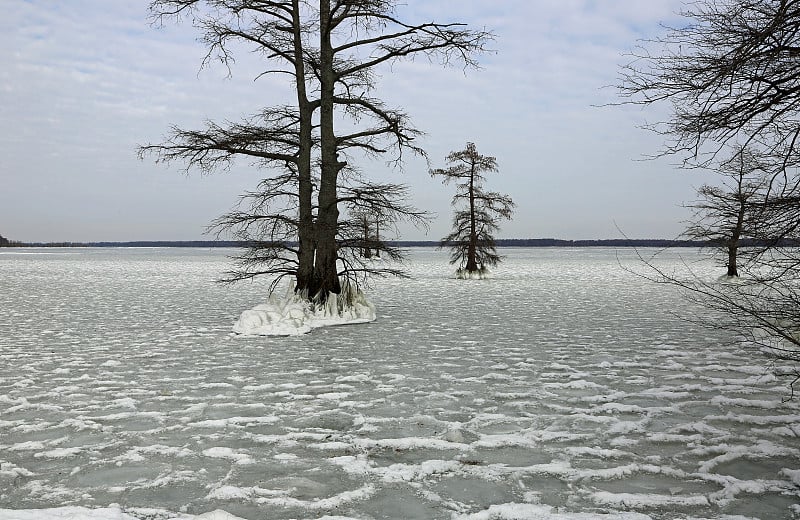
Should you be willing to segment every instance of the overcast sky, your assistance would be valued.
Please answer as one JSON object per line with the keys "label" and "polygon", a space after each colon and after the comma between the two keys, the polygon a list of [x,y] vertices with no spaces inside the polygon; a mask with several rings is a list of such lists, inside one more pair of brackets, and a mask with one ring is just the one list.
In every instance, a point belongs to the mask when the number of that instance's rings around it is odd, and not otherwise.
{"label": "overcast sky", "polygon": [[[137,159],[136,145],[160,142],[171,125],[200,129],[204,120],[237,120],[273,103],[292,88],[284,77],[254,80],[260,65],[244,54],[231,72],[218,65],[199,70],[205,51],[190,23],[170,24],[157,28],[148,24],[148,0],[4,0],[0,24],[0,236],[26,241],[202,240],[206,224],[232,207],[240,193],[253,188],[265,174],[245,162],[229,171],[208,176],[183,174],[178,165],[168,167]],[[500,238],[619,239],[620,230],[632,238],[671,238],[680,234],[687,211],[682,206],[706,178],[674,168],[675,160],[641,161],[644,156],[659,151],[661,139],[638,126],[665,117],[667,108],[643,110],[635,107],[597,107],[618,100],[613,88],[626,54],[641,40],[661,33],[660,23],[675,23],[681,0],[407,0],[412,16],[441,22],[459,21],[495,32],[494,52],[481,57],[482,70],[447,69],[421,61],[382,70],[377,94],[390,106],[403,107],[426,134],[422,143],[435,167],[443,167],[446,154],[474,141],[479,152],[496,157],[501,171],[489,177],[487,188],[509,194],[518,205],[513,221],[503,223]],[[429,176],[424,160],[408,160],[402,172],[389,170],[380,162],[359,165],[377,179],[409,183],[416,205],[438,215],[428,232],[403,228],[403,238],[437,240],[449,231],[452,188]]]}

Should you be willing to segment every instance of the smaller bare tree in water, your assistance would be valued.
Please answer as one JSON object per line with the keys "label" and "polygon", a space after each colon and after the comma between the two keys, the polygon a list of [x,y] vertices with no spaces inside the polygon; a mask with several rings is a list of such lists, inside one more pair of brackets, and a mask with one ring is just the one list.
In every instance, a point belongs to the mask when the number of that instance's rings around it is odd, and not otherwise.
{"label": "smaller bare tree in water", "polygon": [[442,176],[444,185],[455,181],[457,190],[452,200],[452,205],[456,207],[453,219],[453,231],[441,240],[441,247],[449,246],[451,250],[450,264],[459,264],[457,273],[460,278],[485,277],[489,267],[496,265],[502,258],[496,251],[494,233],[499,230],[498,221],[502,219],[510,219],[515,205],[510,197],[496,192],[488,192],[484,190],[485,172],[498,172],[496,157],[479,155],[474,143],[468,142],[464,150],[451,152],[446,158],[449,168],[430,170],[432,176]]}
{"label": "smaller bare tree in water", "polygon": [[[757,259],[772,242],[766,231],[770,228],[770,212],[765,211],[765,202],[769,192],[771,180],[766,170],[766,166],[754,151],[743,147],[737,147],[732,157],[725,160],[715,169],[723,178],[720,186],[704,184],[698,190],[699,199],[687,205],[694,213],[685,234],[690,239],[708,241],[719,247],[723,257],[728,277],[739,277],[740,266],[742,262],[749,264]],[[743,243],[751,247],[741,249]]]}

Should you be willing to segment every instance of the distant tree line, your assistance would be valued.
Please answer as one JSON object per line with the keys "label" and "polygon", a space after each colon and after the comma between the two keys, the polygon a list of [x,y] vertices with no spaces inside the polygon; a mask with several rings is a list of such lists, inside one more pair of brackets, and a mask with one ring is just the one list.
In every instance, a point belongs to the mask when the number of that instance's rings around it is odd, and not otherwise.
{"label": "distant tree line", "polygon": [[0,234],[0,247],[18,247],[23,245],[25,245],[20,242],[16,241],[13,241],[4,237]]}
{"label": "distant tree line", "polygon": [[[697,248],[708,247],[716,247],[720,244],[713,240],[636,239],[569,240],[550,238],[540,238],[538,239],[496,239],[494,244],[498,247],[639,247],[644,248],[693,247]],[[133,241],[115,242],[111,241],[91,242],[20,242],[3,239],[0,243],[4,247],[146,247],[154,248],[165,247],[194,248],[240,248],[250,246],[246,241],[210,240],[184,241]],[[386,244],[398,248],[425,247],[448,247],[455,244],[438,241],[388,240]],[[743,240],[742,247],[751,247],[759,245],[750,240]],[[800,241],[787,241],[783,245],[799,247]]]}

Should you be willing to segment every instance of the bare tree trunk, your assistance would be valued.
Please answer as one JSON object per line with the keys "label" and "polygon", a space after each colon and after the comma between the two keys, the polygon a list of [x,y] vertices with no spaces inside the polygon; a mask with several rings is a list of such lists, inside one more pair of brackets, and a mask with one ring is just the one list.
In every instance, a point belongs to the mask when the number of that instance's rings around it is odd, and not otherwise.
{"label": "bare tree trunk", "polygon": [[[315,238],[312,205],[313,186],[311,180],[311,115],[308,113],[308,125],[303,125],[303,120],[300,125],[308,128],[301,128],[301,132],[298,167],[299,182],[298,191],[299,198],[298,245],[298,269],[296,277],[296,291],[311,296],[310,292],[313,288],[315,248]],[[305,114],[301,114],[301,118],[305,118]]]}
{"label": "bare tree trunk", "polygon": [[334,131],[334,91],[336,78],[334,68],[334,56],[331,38],[333,28],[331,24],[330,1],[320,0],[320,114],[321,168],[320,187],[318,195],[318,214],[316,235],[317,241],[317,251],[314,269],[315,297],[324,302],[330,293],[339,293],[341,289],[337,269],[337,248],[336,237],[338,221],[338,201],[337,188],[338,174],[343,165],[338,160],[336,137]]}
{"label": "bare tree trunk", "polygon": [[470,212],[470,234],[467,258],[466,269],[469,272],[474,272],[478,271],[478,267],[476,259],[477,241],[475,210],[475,192],[474,188],[475,170],[475,161],[473,160],[471,164],[469,190]]}
{"label": "bare tree trunk", "polygon": [[739,277],[737,266],[737,257],[738,245],[730,244],[728,248],[727,276],[732,277]]}
{"label": "bare tree trunk", "polygon": [[365,213],[362,217],[362,227],[364,244],[363,247],[363,254],[362,252],[364,258],[371,258],[372,254],[371,243],[369,235],[370,230],[370,226],[369,219]]}
{"label": "bare tree trunk", "polygon": [[379,244],[381,243],[380,236],[380,218],[376,218],[376,223],[375,221],[376,229],[376,233],[375,237],[376,245],[375,255],[376,257],[380,258],[380,249]]}
{"label": "bare tree trunk", "polygon": [[299,0],[292,0],[292,7],[295,69],[296,79],[296,89],[300,121],[300,129],[298,153],[298,213],[298,268],[296,276],[296,291],[308,297],[313,296],[314,261],[315,255],[315,243],[312,204],[313,186],[311,180],[311,164],[313,109],[307,97],[302,40]]}
{"label": "bare tree trunk", "polygon": [[747,198],[742,198],[741,191],[741,177],[738,185],[740,186],[738,199],[739,203],[739,207],[737,215],[737,220],[730,239],[728,243],[728,251],[727,276],[734,277],[739,277],[738,271],[737,260],[739,244],[743,228],[745,214],[747,207]]}

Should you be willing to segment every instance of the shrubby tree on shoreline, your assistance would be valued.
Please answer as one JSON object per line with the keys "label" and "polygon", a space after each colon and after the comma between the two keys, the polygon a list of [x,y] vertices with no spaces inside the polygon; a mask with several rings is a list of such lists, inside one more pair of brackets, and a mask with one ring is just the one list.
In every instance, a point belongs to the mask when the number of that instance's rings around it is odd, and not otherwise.
{"label": "shrubby tree on shoreline", "polygon": [[759,241],[764,244],[742,273],[743,283],[708,283],[695,276],[681,277],[658,271],[655,279],[683,288],[689,297],[718,312],[707,320],[714,326],[726,327],[745,335],[771,355],[786,362],[782,368],[800,378],[800,313],[800,256],[796,248],[784,247],[800,238],[800,95],[800,77],[797,73],[800,54],[800,3],[795,0],[701,0],[687,4],[686,23],[668,30],[664,37],[645,43],[622,70],[620,91],[626,103],[645,105],[668,103],[672,110],[669,119],[648,127],[666,137],[664,154],[679,155],[687,166],[713,166],[721,153],[733,146],[742,146],[757,155],[764,178],[764,192],[747,203],[749,215],[757,215]]}
{"label": "shrubby tree on shoreline", "polygon": [[[295,100],[291,105],[267,108],[242,123],[210,124],[198,131],[174,128],[164,143],[141,147],[140,154],[154,154],[158,162],[182,161],[186,168],[209,172],[228,167],[236,159],[250,159],[269,174],[256,192],[244,196],[248,203],[214,222],[215,232],[229,231],[254,245],[239,258],[241,267],[232,279],[262,275],[294,277],[297,295],[323,304],[329,295],[341,293],[343,282],[358,281],[358,273],[377,272],[366,266],[353,266],[351,254],[352,233],[341,228],[340,207],[344,202],[379,207],[391,218],[417,220],[422,213],[401,200],[379,195],[381,185],[364,181],[348,182],[355,177],[354,159],[389,157],[390,162],[401,165],[404,152],[425,156],[414,140],[420,135],[403,111],[390,108],[374,96],[376,67],[402,59],[424,56],[448,64],[460,61],[465,67],[476,65],[473,55],[482,51],[491,34],[454,23],[406,22],[396,16],[397,2],[390,0],[282,0],[266,2],[258,0],[154,0],[149,7],[156,22],[170,17],[185,18],[201,30],[208,53],[203,65],[216,58],[228,67],[234,61],[234,50],[241,44],[259,52],[267,63],[263,74],[287,74],[291,79]],[[397,184],[388,193],[399,194]]]}
{"label": "shrubby tree on shoreline", "polygon": [[449,247],[451,251],[450,264],[458,264],[457,276],[466,278],[486,276],[489,267],[495,266],[502,258],[496,252],[494,233],[499,229],[497,222],[501,219],[510,219],[515,205],[510,197],[496,192],[484,192],[485,172],[498,172],[497,163],[495,157],[479,155],[474,143],[468,142],[464,150],[451,152],[445,160],[452,166],[442,169],[434,169],[430,172],[432,176],[441,176],[443,184],[456,183],[456,193],[453,197],[452,204],[456,208],[453,218],[453,231],[441,240],[441,247]]}

